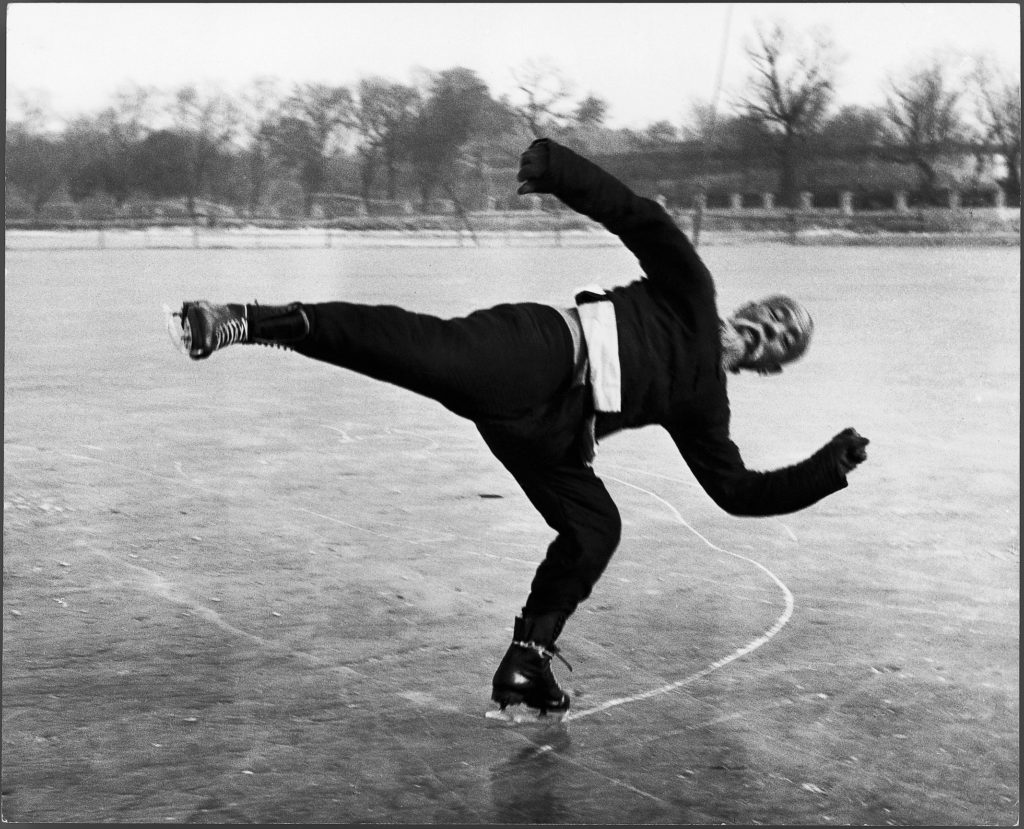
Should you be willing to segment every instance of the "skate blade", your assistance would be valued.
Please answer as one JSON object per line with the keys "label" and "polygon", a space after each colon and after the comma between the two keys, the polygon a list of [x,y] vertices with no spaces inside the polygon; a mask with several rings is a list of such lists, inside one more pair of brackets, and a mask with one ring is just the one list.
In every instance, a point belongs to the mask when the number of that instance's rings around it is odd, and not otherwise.
{"label": "skate blade", "polygon": [[569,711],[545,712],[523,705],[512,705],[503,709],[486,711],[485,718],[505,723],[509,725],[532,724],[555,724],[563,722]]}
{"label": "skate blade", "polygon": [[186,328],[180,311],[173,311],[168,305],[164,304],[163,309],[165,320],[165,327],[172,343],[178,351],[188,356],[191,344],[191,332]]}

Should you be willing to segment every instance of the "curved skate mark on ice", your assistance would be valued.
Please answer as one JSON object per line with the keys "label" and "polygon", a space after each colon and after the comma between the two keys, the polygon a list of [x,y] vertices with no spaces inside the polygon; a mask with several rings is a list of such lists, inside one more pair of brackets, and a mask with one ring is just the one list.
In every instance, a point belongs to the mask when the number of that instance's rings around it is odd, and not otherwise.
{"label": "curved skate mark on ice", "polygon": [[785,601],[785,609],[772,626],[750,642],[695,673],[682,679],[648,691],[626,697],[609,700],[592,708],[577,712],[571,712],[566,715],[565,721],[577,720],[622,705],[641,701],[666,694],[699,680],[730,663],[752,652],[772,639],[788,622],[794,611],[794,597],[788,588],[778,577],[762,564],[746,556],[726,550],[714,544],[690,525],[672,504],[649,490],[609,476],[604,477],[646,494],[665,505],[679,522],[708,546],[718,552],[740,559],[753,565],[770,577],[781,590]]}
{"label": "curved skate mark on ice", "polygon": [[[690,487],[700,489],[700,485],[695,481],[661,474],[613,463],[601,465],[625,471],[648,476]],[[794,542],[799,540],[790,527],[781,521],[777,520],[776,521]]]}

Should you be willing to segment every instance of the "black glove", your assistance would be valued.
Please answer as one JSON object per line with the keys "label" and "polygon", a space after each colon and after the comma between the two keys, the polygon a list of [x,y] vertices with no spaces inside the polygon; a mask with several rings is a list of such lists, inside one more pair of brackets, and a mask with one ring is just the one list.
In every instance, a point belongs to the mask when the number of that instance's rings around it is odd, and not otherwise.
{"label": "black glove", "polygon": [[550,182],[542,181],[547,177],[549,150],[546,141],[535,141],[526,151],[521,154],[517,180],[523,183],[517,188],[517,194],[522,195],[533,193],[551,193]]}
{"label": "black glove", "polygon": [[866,448],[870,441],[863,437],[853,428],[846,428],[835,436],[825,447],[844,475],[851,471],[862,462],[867,459]]}

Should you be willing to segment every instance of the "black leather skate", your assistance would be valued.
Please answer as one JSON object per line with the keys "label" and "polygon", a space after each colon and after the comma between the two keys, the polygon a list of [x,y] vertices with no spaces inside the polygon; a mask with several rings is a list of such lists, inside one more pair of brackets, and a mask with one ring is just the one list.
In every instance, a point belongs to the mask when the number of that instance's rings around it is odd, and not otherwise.
{"label": "black leather skate", "polygon": [[168,313],[168,330],[181,349],[193,360],[205,359],[216,350],[238,343],[270,345],[285,348],[306,336],[310,329],[308,317],[298,302],[287,306],[270,306],[231,304],[217,305],[204,301],[184,302],[180,312]]}
{"label": "black leather skate", "polygon": [[[564,622],[564,615],[554,614],[533,618],[517,617],[514,624],[513,641],[499,664],[492,681],[492,700],[500,705],[499,712],[488,712],[487,717],[513,722],[520,722],[550,713],[564,715],[570,707],[570,697],[558,684],[551,670],[551,660],[555,655],[572,671],[571,666],[560,655],[553,641]],[[517,709],[525,705],[530,711],[525,713],[517,710],[506,713],[507,708]]]}

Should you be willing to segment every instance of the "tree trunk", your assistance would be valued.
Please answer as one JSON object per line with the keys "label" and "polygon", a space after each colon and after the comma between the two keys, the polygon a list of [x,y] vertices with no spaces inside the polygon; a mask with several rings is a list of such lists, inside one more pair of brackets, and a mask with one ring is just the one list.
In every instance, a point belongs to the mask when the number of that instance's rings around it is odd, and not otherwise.
{"label": "tree trunk", "polygon": [[266,161],[261,151],[255,149],[250,157],[249,171],[250,185],[248,199],[248,210],[251,216],[256,214],[265,182],[265,173]]}
{"label": "tree trunk", "polygon": [[930,162],[923,157],[919,156],[913,161],[921,174],[923,179],[922,186],[923,193],[929,203],[933,201],[936,195],[936,173],[934,168]]}
{"label": "tree trunk", "polygon": [[360,193],[365,207],[369,213],[369,204],[371,196],[373,184],[376,178],[377,166],[377,158],[371,154],[364,154],[362,157],[362,162],[360,170]]}
{"label": "tree trunk", "polygon": [[385,144],[383,161],[386,172],[386,198],[391,201],[397,200],[397,162],[395,157]]}
{"label": "tree trunk", "polygon": [[1007,176],[999,182],[1005,193],[1009,202],[1013,204],[1019,205],[1021,193],[1020,168],[1021,158],[1020,147],[1009,148],[1005,154],[1007,165]]}
{"label": "tree trunk", "polygon": [[782,139],[779,156],[780,200],[783,206],[795,209],[798,205],[795,163],[796,158],[795,135],[786,132]]}
{"label": "tree trunk", "polygon": [[421,199],[421,212],[425,213],[429,213],[430,202],[434,189],[435,185],[434,181],[429,178],[420,176],[418,187]]}

